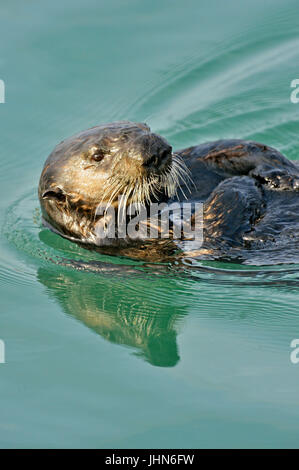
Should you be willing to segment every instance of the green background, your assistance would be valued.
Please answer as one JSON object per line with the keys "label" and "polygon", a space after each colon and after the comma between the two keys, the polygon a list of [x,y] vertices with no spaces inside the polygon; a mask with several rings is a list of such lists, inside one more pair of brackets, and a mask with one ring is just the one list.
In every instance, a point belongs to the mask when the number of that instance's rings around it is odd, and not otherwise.
{"label": "green background", "polygon": [[299,139],[298,124],[299,106],[290,102],[291,81],[299,76],[298,0],[200,0],[119,1],[71,0],[12,0],[0,5],[0,77],[6,84],[6,104],[0,104],[0,124],[1,128],[0,215],[2,230],[0,250],[0,337],[6,344],[6,363],[0,365],[0,447],[98,447],[102,448],[143,447],[195,448],[200,447],[298,447],[299,419],[299,366],[290,362],[290,341],[299,336],[298,291],[295,276],[278,267],[276,275],[250,277],[251,267],[241,277],[233,271],[239,266],[208,263],[212,267],[228,269],[227,273],[199,272],[196,279],[144,274],[127,276],[78,272],[52,263],[51,258],[107,259],[84,251],[41,227],[36,194],[40,172],[47,155],[60,140],[81,130],[100,123],[123,119],[145,121],[177,148],[219,138],[251,138],[276,147],[291,159],[298,159]]}

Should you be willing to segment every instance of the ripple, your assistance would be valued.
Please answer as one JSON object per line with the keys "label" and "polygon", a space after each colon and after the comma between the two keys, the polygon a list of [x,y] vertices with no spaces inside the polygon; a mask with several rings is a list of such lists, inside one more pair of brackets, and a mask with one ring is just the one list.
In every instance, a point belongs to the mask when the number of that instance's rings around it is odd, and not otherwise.
{"label": "ripple", "polygon": [[[35,190],[30,190],[7,209],[3,231],[11,250],[15,250],[17,256],[11,256],[10,250],[0,263],[0,283],[13,286],[40,283],[49,297],[55,299],[67,315],[82,323],[92,331],[106,340],[131,348],[146,361],[157,366],[170,367],[176,365],[179,359],[177,339],[187,316],[199,317],[203,321],[219,320],[222,328],[239,329],[241,324],[256,329],[254,338],[270,336],[267,347],[274,348],[297,324],[298,266],[276,266],[259,268],[255,266],[242,266],[237,264],[202,261],[183,266],[183,268],[137,263],[115,257],[104,256],[85,250],[42,227]],[[108,269],[103,270],[103,262]]]}
{"label": "ripple", "polygon": [[[151,276],[151,282],[159,281],[162,277],[179,279],[183,282],[194,279],[213,284],[220,282],[222,286],[231,284],[247,286],[260,285],[276,286],[278,285],[297,286],[298,280],[299,266],[292,264],[294,260],[290,259],[290,265],[264,266],[259,267],[258,258],[264,259],[263,249],[253,253],[253,260],[247,260],[247,265],[210,261],[199,261],[188,258],[183,266],[173,266],[136,262],[131,260],[104,255],[84,249],[44,228],[41,223],[39,204],[35,191],[29,191],[8,208],[2,231],[8,241],[34,265],[47,265],[58,264],[69,269],[83,270],[90,273],[126,276],[139,275],[142,280],[145,276]],[[0,266],[0,273],[4,278],[6,271],[8,279],[14,275],[18,276],[18,271]],[[21,278],[26,272],[23,268],[18,270]],[[32,276],[32,271],[28,271],[28,275]],[[157,292],[159,299],[162,293]],[[281,250],[278,248],[278,257]],[[106,265],[108,269],[103,269]]]}
{"label": "ripple", "polygon": [[[299,143],[299,139],[292,126],[289,130],[286,123],[298,120],[298,110],[290,105],[290,70],[282,82],[281,72],[288,63],[295,63],[298,58],[299,42],[298,38],[285,38],[282,42],[267,36],[249,42],[245,37],[234,43],[225,40],[221,46],[210,47],[207,55],[203,52],[193,55],[180,64],[174,65],[168,72],[161,74],[157,82],[132,104],[131,108],[127,110],[129,114],[145,120],[145,116],[159,132],[166,136],[173,143],[182,147],[213,139],[225,137],[255,138],[256,133],[270,145],[286,146],[291,141],[294,147]],[[283,132],[278,130],[284,125]]]}

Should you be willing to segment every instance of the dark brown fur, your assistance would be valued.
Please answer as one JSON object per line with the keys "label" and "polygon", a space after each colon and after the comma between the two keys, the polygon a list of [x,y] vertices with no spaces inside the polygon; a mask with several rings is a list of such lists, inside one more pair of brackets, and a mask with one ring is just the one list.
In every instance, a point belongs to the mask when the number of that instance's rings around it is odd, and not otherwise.
{"label": "dark brown fur", "polygon": [[[39,196],[45,224],[58,233],[89,248],[106,253],[153,261],[166,261],[188,257],[220,259],[248,259],[259,249],[272,250],[279,246],[282,262],[290,260],[290,251],[298,248],[299,167],[275,149],[255,142],[239,140],[222,140],[188,148],[171,154],[171,146],[161,137],[152,133],[147,125],[127,122],[119,122],[92,128],[64,141],[56,147],[46,162],[40,179]],[[157,177],[166,171],[170,171],[176,154],[185,162],[195,184],[190,188],[187,180],[181,182],[177,194],[169,197],[166,190],[160,188],[157,196],[151,198],[151,202],[183,202],[186,193],[190,202],[204,202],[204,243],[200,249],[196,248],[186,251],[182,242],[174,240],[125,240],[116,240],[110,245],[98,246],[92,234],[96,221],[95,210],[102,198],[107,201],[110,197],[112,204],[116,207],[117,190],[112,199],[107,191],[107,182],[117,180],[119,185],[133,185],[144,178]]]}

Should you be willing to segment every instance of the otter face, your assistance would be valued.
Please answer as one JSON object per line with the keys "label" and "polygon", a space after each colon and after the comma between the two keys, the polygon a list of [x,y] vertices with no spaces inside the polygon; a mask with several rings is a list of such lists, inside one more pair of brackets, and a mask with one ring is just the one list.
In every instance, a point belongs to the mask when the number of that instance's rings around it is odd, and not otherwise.
{"label": "otter face", "polygon": [[118,196],[124,196],[124,202],[149,203],[155,200],[162,200],[173,195],[176,191],[180,178],[187,177],[186,169],[179,157],[172,155],[172,149],[165,139],[158,135],[151,132],[149,127],[145,124],[135,123],[124,121],[95,127],[82,132],[60,143],[48,157],[41,175],[39,186],[39,197],[43,213],[44,219],[57,229],[68,235],[84,238],[91,229],[96,209],[99,204],[117,205]]}

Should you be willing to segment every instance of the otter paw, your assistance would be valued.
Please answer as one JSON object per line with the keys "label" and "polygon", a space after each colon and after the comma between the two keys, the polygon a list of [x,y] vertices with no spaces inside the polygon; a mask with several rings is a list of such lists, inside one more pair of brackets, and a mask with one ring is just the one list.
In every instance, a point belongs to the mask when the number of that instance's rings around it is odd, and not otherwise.
{"label": "otter paw", "polygon": [[299,175],[288,174],[285,170],[278,169],[274,169],[267,171],[259,171],[258,167],[257,169],[250,172],[250,175],[263,185],[265,185],[272,189],[284,190],[295,191],[299,191]]}

